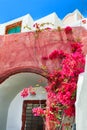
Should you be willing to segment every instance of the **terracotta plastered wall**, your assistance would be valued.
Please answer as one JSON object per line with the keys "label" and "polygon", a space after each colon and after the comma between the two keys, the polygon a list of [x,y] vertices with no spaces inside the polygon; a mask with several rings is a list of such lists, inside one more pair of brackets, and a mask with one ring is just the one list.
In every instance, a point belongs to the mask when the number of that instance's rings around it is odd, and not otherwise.
{"label": "terracotta plastered wall", "polygon": [[[63,29],[61,31],[59,30],[45,30],[37,32],[29,32],[16,34],[6,35],[0,36],[0,82],[1,82],[11,75],[12,75],[19,72],[33,72],[46,76],[42,67],[43,65],[42,57],[44,57],[48,55],[51,52],[56,49],[63,50],[70,53],[70,45],[68,44],[69,40],[70,42],[74,39],[79,41],[82,42],[83,45],[84,43],[83,50],[86,55],[87,51],[87,32],[84,28],[80,27],[75,27],[74,29],[73,27],[73,31],[72,35],[66,35]],[[47,64],[50,72],[52,68],[50,60]]]}

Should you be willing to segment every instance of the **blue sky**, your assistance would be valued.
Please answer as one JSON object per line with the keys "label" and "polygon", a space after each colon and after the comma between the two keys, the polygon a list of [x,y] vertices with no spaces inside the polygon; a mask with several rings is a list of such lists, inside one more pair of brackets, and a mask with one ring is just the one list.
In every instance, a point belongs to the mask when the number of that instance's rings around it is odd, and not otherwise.
{"label": "blue sky", "polygon": [[30,14],[34,20],[36,20],[47,15],[51,13],[56,12],[59,17],[59,18],[63,19],[65,15],[69,13],[74,11],[75,9],[79,9],[80,12],[86,17],[87,17],[87,0],[0,0],[0,23],[8,22],[9,21],[25,15],[28,14]]}

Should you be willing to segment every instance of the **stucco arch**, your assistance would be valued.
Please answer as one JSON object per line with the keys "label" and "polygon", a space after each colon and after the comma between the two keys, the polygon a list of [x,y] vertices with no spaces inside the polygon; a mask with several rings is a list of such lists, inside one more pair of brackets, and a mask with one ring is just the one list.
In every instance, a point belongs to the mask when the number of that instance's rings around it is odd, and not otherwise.
{"label": "stucco arch", "polygon": [[[29,32],[14,34],[8,35],[4,35],[0,36],[0,83],[2,83],[8,77],[17,73],[26,72],[30,72],[34,73],[39,74],[47,78],[47,76],[45,72],[45,71],[40,67],[44,65],[42,59],[42,57],[45,57],[49,55],[54,49],[63,50],[70,53],[71,51],[70,45],[67,43],[74,40],[71,38],[73,38],[76,40],[78,40],[80,36],[81,41],[84,45],[83,50],[86,55],[87,51],[87,31],[82,27],[75,27],[74,29],[73,27],[73,31],[72,35],[66,35],[64,29],[61,29],[61,31],[57,30],[53,30],[51,29],[45,30],[38,32]],[[45,65],[48,67],[49,71],[53,69],[55,68],[51,68],[53,63],[54,62],[50,62]],[[80,30],[80,31],[78,34],[78,30]]]}
{"label": "stucco arch", "polygon": [[42,76],[46,78],[48,78],[48,77],[45,72],[44,70],[43,72],[43,70],[39,68],[32,67],[28,66],[30,67],[23,66],[22,67],[18,67],[7,70],[6,72],[1,75],[0,79],[0,83],[1,83],[11,76],[18,73],[22,73],[25,72],[30,73],[34,73]]}

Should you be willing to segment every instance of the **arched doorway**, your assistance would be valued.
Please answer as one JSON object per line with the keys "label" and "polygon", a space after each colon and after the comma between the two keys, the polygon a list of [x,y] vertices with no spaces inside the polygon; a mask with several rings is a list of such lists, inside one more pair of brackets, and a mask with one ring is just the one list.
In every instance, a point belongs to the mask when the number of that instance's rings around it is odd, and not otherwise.
{"label": "arched doorway", "polygon": [[[10,91],[8,95],[9,95],[9,101],[10,99],[9,104],[10,106],[11,104],[16,97],[15,97],[23,88],[28,87],[31,85],[35,87],[35,85],[36,87],[38,83],[40,87],[41,85],[44,86],[47,84],[47,80],[43,77],[37,74],[31,73],[18,73],[20,74],[16,74],[8,78],[7,80],[3,82],[3,84],[7,84],[9,86],[10,84],[9,91]],[[10,120],[9,122],[8,129],[6,130],[15,130],[13,129],[17,130],[20,130],[21,128],[21,127],[20,125],[20,129],[17,129],[17,127],[19,127],[17,123],[17,119],[15,119],[19,117],[17,117],[20,113],[19,111],[18,113],[18,108],[20,112],[20,108],[17,107],[17,103],[19,107],[20,106],[21,106],[21,110],[22,109],[22,105],[20,105],[20,101],[21,99],[22,103],[25,99],[22,99],[22,97],[20,97],[20,94],[19,95],[20,98],[18,100],[17,98],[17,102],[15,99],[15,103],[12,109],[8,107],[8,114],[9,116],[9,112],[11,115],[9,119]],[[22,117],[22,113],[21,116],[20,121]],[[35,100],[35,97],[32,98]],[[8,117],[7,118],[7,123],[8,121]],[[5,86],[1,87],[4,88],[4,87]],[[2,128],[2,127],[0,128],[1,130]],[[40,81],[41,80],[43,81]]]}

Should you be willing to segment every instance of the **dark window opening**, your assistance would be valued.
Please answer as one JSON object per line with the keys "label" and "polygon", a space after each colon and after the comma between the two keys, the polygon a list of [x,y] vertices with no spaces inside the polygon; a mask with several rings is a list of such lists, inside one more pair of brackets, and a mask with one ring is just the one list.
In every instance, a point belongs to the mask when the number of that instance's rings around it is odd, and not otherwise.
{"label": "dark window opening", "polygon": [[42,117],[38,116],[34,116],[32,112],[32,108],[37,107],[41,105],[41,106],[43,109],[46,105],[46,100],[40,100],[42,101],[36,100],[26,100],[23,102],[23,106],[22,119],[22,126],[21,130],[44,130],[45,128],[44,123]]}

